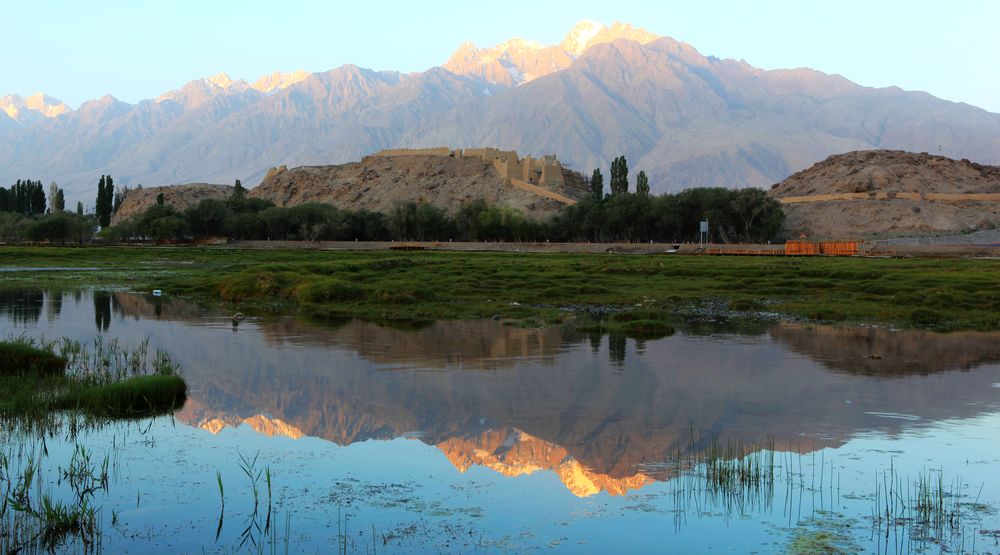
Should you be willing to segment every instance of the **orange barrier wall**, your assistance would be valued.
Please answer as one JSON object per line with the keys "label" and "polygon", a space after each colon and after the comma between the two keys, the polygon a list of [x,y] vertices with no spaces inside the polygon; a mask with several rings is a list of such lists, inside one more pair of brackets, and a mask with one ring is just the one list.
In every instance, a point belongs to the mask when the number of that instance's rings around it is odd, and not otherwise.
{"label": "orange barrier wall", "polygon": [[860,245],[859,242],[854,241],[836,242],[814,242],[798,240],[786,241],[785,248],[785,255],[808,256],[817,255],[848,256],[854,256],[858,254]]}
{"label": "orange barrier wall", "polygon": [[859,243],[851,241],[853,242],[823,242],[819,243],[819,249],[821,254],[839,256],[854,256],[858,254],[859,250]]}
{"label": "orange barrier wall", "polygon": [[792,240],[785,243],[785,255],[814,255],[819,254],[819,252],[816,244],[808,241]]}

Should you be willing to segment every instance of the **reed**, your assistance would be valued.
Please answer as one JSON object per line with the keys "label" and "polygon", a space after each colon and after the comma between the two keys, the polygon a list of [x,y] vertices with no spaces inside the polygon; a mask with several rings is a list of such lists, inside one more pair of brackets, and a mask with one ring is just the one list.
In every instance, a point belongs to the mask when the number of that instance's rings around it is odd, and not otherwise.
{"label": "reed", "polygon": [[67,467],[57,467],[56,474],[60,483],[68,483],[71,494],[67,500],[57,499],[43,473],[42,462],[46,452],[44,446],[39,450],[32,450],[18,467],[7,452],[0,452],[0,481],[3,499],[0,503],[0,552],[11,553],[41,551],[53,552],[71,544],[77,546],[76,552],[95,553],[101,550],[100,508],[94,504],[94,495],[100,491],[107,492],[109,485],[109,459],[106,455],[100,462],[96,461],[89,450],[77,443]]}
{"label": "reed", "polygon": [[17,353],[20,366],[6,369],[0,376],[0,419],[9,429],[38,429],[56,426],[60,420],[52,415],[59,412],[86,418],[94,425],[114,419],[145,417],[168,413],[183,405],[186,399],[187,386],[179,374],[180,367],[165,351],[157,351],[153,357],[149,355],[148,339],[134,345],[125,345],[114,339],[107,341],[99,338],[88,346],[69,339],[47,342],[21,337],[12,337],[0,342],[0,352]]}

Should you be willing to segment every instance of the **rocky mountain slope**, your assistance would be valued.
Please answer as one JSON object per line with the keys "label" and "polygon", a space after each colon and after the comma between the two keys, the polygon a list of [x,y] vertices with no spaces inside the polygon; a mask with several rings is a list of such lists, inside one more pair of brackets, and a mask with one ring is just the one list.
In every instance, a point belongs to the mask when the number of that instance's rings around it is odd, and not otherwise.
{"label": "rocky mountain slope", "polygon": [[835,155],[773,186],[769,194],[783,203],[787,219],[786,226],[791,235],[830,239],[860,239],[875,236],[959,232],[1000,226],[1000,167],[983,165],[965,160],[956,160],[940,156],[899,151],[875,150]]}
{"label": "rocky mountain slope", "polygon": [[704,56],[690,45],[617,23],[607,28],[586,23],[572,30],[559,46],[542,46],[518,39],[485,50],[466,44],[444,65],[419,73],[378,72],[348,65],[327,72],[271,75],[252,84],[217,75],[134,105],[106,96],[55,117],[14,118],[0,112],[0,181],[28,177],[57,181],[73,199],[91,200],[100,174],[112,173],[118,183],[154,185],[195,181],[256,183],[270,167],[345,163],[384,148],[449,145],[462,148],[486,145],[528,153],[558,152],[563,163],[588,174],[597,165],[606,169],[613,157],[625,153],[632,168],[645,168],[655,192],[694,186],[768,186],[834,153],[875,148],[931,151],[984,163],[1000,164],[1000,116],[965,104],[944,101],[924,93],[863,87],[839,76],[806,69],[764,71],[745,62]]}

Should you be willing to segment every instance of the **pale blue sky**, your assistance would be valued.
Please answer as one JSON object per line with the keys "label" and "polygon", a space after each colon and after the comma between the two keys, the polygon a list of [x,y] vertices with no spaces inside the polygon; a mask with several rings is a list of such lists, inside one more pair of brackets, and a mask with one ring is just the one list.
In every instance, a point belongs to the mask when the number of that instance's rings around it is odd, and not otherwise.
{"label": "pale blue sky", "polygon": [[357,1],[345,2],[296,0],[272,1],[172,0],[155,3],[136,0],[35,2],[2,0],[0,34],[0,94],[45,92],[77,107],[80,102],[108,93],[129,102],[150,98],[197,78],[221,72],[250,81],[276,70],[325,71],[349,62],[367,68],[419,71],[444,63],[456,47],[466,39],[485,47],[516,36],[548,44],[557,43],[574,23],[585,18],[607,23],[618,20],[690,43],[706,55],[742,59],[766,69],[808,66],[870,86],[896,85],[1000,112],[1000,3],[994,0],[910,1],[684,1],[577,0],[572,2],[530,1]]}

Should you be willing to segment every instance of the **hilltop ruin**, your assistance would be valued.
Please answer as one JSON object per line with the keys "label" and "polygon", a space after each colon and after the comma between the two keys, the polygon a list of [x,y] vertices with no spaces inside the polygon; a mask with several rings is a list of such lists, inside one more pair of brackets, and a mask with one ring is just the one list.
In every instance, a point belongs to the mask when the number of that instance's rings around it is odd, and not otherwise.
{"label": "hilltop ruin", "polygon": [[321,202],[344,208],[387,212],[400,203],[411,202],[432,204],[452,213],[468,202],[481,199],[490,204],[511,207],[534,217],[544,217],[575,203],[588,194],[588,185],[583,175],[564,167],[554,155],[520,157],[517,152],[490,148],[455,149],[439,147],[433,148],[384,150],[364,157],[361,161],[335,166],[308,166],[289,169],[274,168],[249,195],[268,200],[281,207],[311,202]]}
{"label": "hilltop ruin", "polygon": [[410,149],[393,149],[383,150],[364,158],[381,157],[427,156],[459,158],[465,157],[476,158],[492,164],[509,186],[514,181],[520,181],[543,187],[559,187],[564,186],[563,169],[555,155],[546,155],[541,158],[534,158],[529,155],[521,159],[516,151],[507,151],[491,148],[450,149],[446,147]]}

